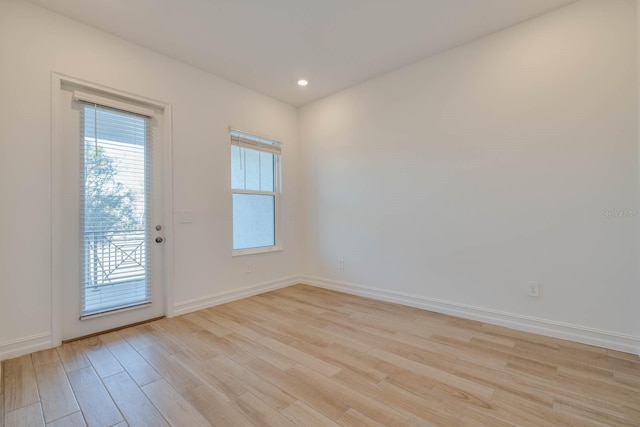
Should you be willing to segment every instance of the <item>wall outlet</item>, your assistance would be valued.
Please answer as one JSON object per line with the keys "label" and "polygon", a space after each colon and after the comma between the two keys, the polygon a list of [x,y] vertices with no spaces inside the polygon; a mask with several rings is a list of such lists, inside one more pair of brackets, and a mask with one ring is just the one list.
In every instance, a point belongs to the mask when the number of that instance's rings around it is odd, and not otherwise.
{"label": "wall outlet", "polygon": [[246,261],[245,268],[245,273],[248,274],[252,273],[252,267],[251,263],[247,262]]}
{"label": "wall outlet", "polygon": [[339,259],[338,262],[338,269],[339,269],[343,270],[344,268],[344,261],[343,259]]}
{"label": "wall outlet", "polygon": [[527,295],[530,297],[539,297],[540,295],[540,286],[539,282],[531,281],[527,283]]}

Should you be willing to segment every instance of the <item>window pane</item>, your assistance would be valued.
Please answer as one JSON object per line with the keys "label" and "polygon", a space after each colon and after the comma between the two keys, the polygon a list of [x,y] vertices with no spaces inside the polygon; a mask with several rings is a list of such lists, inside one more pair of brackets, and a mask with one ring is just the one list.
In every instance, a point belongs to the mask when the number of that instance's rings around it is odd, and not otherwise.
{"label": "window pane", "polygon": [[264,191],[274,191],[274,154],[232,145],[231,148],[231,183],[233,189]]}
{"label": "window pane", "polygon": [[274,191],[274,154],[265,152],[260,152],[260,191]]}
{"label": "window pane", "polygon": [[260,152],[256,150],[244,148],[240,148],[244,153],[243,157],[245,170],[245,190],[260,190]]}
{"label": "window pane", "polygon": [[268,195],[233,194],[233,246],[234,250],[260,247],[275,246],[275,197]]}
{"label": "window pane", "polygon": [[236,145],[231,145],[231,183],[233,189],[245,189],[244,182],[244,169],[243,160],[241,157],[243,149]]}

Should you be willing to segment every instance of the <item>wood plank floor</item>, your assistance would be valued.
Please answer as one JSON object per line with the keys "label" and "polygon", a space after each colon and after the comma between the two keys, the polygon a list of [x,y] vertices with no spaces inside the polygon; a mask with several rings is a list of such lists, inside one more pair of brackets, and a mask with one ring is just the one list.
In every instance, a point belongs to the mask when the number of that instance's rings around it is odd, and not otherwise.
{"label": "wood plank floor", "polygon": [[302,285],[298,285],[232,303],[91,338],[4,362],[0,368],[0,418],[5,426],[210,426],[561,426],[640,426],[640,360],[637,356],[511,330],[495,326]]}

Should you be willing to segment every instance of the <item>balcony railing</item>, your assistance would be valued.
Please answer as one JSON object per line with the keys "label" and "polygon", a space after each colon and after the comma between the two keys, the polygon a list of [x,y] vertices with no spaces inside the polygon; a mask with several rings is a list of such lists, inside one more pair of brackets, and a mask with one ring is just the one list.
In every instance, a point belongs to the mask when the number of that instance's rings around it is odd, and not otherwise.
{"label": "balcony railing", "polygon": [[145,280],[146,274],[146,234],[144,230],[124,231],[99,231],[85,232],[85,264],[86,286],[94,288],[109,285],[119,284],[124,282]]}

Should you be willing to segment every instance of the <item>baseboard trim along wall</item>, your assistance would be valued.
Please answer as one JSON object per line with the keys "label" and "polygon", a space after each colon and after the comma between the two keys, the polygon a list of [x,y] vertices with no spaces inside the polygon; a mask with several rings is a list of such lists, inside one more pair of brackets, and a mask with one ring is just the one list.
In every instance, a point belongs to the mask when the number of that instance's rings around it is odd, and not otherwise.
{"label": "baseboard trim along wall", "polygon": [[300,276],[293,276],[285,278],[262,283],[234,290],[222,292],[204,297],[186,301],[175,303],[173,307],[173,316],[177,316],[218,305],[249,297],[255,295],[271,291],[293,285],[299,283]]}
{"label": "baseboard trim along wall", "polygon": [[48,332],[7,341],[0,343],[0,361],[10,359],[34,352],[50,348],[53,346],[52,341],[52,334]]}
{"label": "baseboard trim along wall", "polygon": [[299,282],[304,284],[384,301],[405,305],[454,316],[506,327],[513,329],[577,342],[640,355],[640,337],[621,334],[553,321],[490,309],[423,297],[409,294],[310,276],[302,276]]}
{"label": "baseboard trim along wall", "polygon": [[[235,290],[227,291],[196,299],[175,303],[173,307],[173,315],[176,316],[237,300],[259,294],[282,288],[296,284],[300,282],[300,276],[291,276],[286,278],[265,282]],[[7,341],[0,343],[0,361],[11,359],[17,357],[34,352],[47,349],[54,347],[51,332],[39,334]]]}
{"label": "baseboard trim along wall", "polygon": [[[640,337],[636,337],[569,324],[451,302],[398,292],[311,276],[293,276],[233,290],[222,292],[204,297],[176,303],[173,307],[175,316],[181,315],[297,284],[303,284],[413,307],[524,331],[640,355]],[[0,343],[0,361],[9,359],[37,351],[52,348],[52,334],[47,332]]]}

